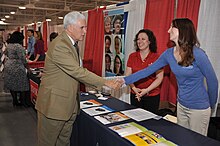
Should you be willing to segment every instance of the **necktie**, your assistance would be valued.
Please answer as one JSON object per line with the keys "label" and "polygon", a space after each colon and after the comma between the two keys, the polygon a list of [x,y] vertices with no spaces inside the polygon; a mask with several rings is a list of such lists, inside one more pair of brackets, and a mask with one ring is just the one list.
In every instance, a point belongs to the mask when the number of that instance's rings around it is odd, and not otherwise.
{"label": "necktie", "polygon": [[76,50],[79,58],[79,49],[78,42],[75,42],[74,46],[76,49]]}
{"label": "necktie", "polygon": [[78,42],[75,42],[74,46],[76,49],[79,61],[79,64],[82,64],[80,62],[79,49]]}

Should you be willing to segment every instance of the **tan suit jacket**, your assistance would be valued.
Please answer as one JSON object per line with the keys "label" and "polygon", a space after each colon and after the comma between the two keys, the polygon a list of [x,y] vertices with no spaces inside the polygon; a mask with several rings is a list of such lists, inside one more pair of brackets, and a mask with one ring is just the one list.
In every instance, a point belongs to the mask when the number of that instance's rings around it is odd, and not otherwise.
{"label": "tan suit jacket", "polygon": [[104,79],[98,76],[84,68],[79,66],[79,58],[76,49],[71,42],[70,38],[67,35],[65,31],[57,37],[57,38],[53,40],[49,47],[48,51],[46,55],[45,66],[45,73],[42,77],[41,84],[39,90],[35,108],[44,115],[49,118],[60,120],[69,120],[73,112],[77,113],[79,109],[74,108],[77,103],[79,106],[79,97],[78,93],[79,89],[79,82],[81,82],[94,87],[95,88],[99,88],[104,85]]}

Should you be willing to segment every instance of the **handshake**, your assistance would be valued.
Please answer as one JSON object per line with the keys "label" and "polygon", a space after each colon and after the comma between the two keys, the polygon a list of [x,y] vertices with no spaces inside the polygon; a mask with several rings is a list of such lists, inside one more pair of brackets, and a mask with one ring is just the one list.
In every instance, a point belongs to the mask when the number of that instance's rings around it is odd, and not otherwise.
{"label": "handshake", "polygon": [[122,87],[123,84],[124,86],[125,80],[124,82],[124,78],[116,78],[118,79],[107,80],[105,81],[105,85],[113,89],[118,90]]}

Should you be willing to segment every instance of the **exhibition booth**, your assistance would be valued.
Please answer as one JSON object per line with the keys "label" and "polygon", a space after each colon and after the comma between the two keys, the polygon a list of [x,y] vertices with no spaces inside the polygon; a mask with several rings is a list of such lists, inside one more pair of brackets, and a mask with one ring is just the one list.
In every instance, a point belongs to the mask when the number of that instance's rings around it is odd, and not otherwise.
{"label": "exhibition booth", "polygon": [[[169,37],[167,32],[173,18],[177,18],[186,17],[191,19],[196,27],[201,46],[206,51],[219,79],[220,77],[220,69],[217,63],[218,54],[220,53],[218,48],[220,42],[215,39],[219,38],[219,34],[216,30],[220,21],[219,16],[219,12],[214,2],[212,3],[206,0],[178,0],[178,4],[176,0],[163,1],[165,0],[133,0],[129,2],[103,8],[99,8],[83,12],[87,19],[87,25],[88,25],[86,37],[83,42],[79,42],[80,50],[80,55],[83,61],[83,66],[98,75],[110,80],[125,75],[114,72],[114,59],[116,56],[116,46],[114,46],[116,39],[120,38],[121,46],[120,51],[122,62],[122,68],[125,73],[128,55],[134,51],[134,39],[135,35],[140,29],[145,28],[152,30],[155,34],[157,39],[158,49],[159,54],[163,53],[167,48],[173,45],[168,41]],[[90,143],[102,145],[107,145],[109,141],[115,145],[132,145],[129,141],[123,139],[117,134],[109,129],[109,126],[103,125],[92,116],[88,115],[85,111],[81,110],[81,113],[77,119],[73,129],[72,142],[78,145],[87,145],[86,141],[82,140],[86,137]],[[149,129],[157,132],[169,140],[178,145],[219,145],[219,142],[213,140],[174,124],[163,119],[152,119],[139,122],[137,123]],[[118,92],[104,87],[102,92],[107,92],[112,95],[105,101],[99,100],[94,94],[82,95],[81,101],[85,101],[89,99],[94,99],[101,103],[110,107],[116,111],[122,111],[124,110],[133,109],[134,107],[128,104],[130,91],[129,86],[121,88]],[[175,106],[176,104],[177,86],[175,77],[168,66],[164,68],[164,78],[161,87],[161,101],[165,101]],[[35,103],[37,96],[38,88],[40,84],[40,79],[38,75],[42,67],[35,64],[37,66],[32,66],[33,71],[30,77],[31,93],[32,102]],[[44,22],[43,25],[34,24],[33,28],[43,31],[44,41],[49,43],[48,36],[51,32],[56,32],[61,33],[63,29],[62,25],[50,26],[49,27],[48,22]],[[116,30],[113,25],[114,21],[119,15],[121,18],[121,28],[119,33],[115,33]],[[111,59],[110,72],[106,70],[107,67],[105,58],[106,54],[110,54]],[[105,21],[110,18],[110,33],[105,31]],[[105,38],[108,36],[112,41],[107,52],[106,48],[106,43]],[[87,87],[86,86],[86,90],[82,90],[82,94],[95,89]],[[46,51],[49,45],[45,45],[45,49]],[[24,33],[28,28],[24,27]],[[118,124],[122,124],[126,122],[116,123]],[[129,119],[130,122],[135,120]],[[216,116],[214,112],[212,116]],[[119,99],[111,98],[115,97]],[[112,126],[116,124],[111,124]]]}

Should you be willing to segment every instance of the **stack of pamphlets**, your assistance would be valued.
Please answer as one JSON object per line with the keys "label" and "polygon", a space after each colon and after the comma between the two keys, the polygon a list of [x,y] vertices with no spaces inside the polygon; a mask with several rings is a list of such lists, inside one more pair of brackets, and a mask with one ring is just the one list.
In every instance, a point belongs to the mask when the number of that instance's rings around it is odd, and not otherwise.
{"label": "stack of pamphlets", "polygon": [[162,118],[166,120],[167,120],[174,123],[177,123],[177,117],[167,114],[167,115]]}
{"label": "stack of pamphlets", "polygon": [[110,113],[97,116],[93,117],[98,120],[102,123],[104,124],[108,124],[122,121],[129,119],[130,119],[129,117],[119,112],[113,112],[115,113]]}
{"label": "stack of pamphlets", "polygon": [[81,109],[85,108],[98,106],[102,105],[102,104],[95,100],[91,99],[92,100],[81,101],[80,103],[80,107]]}
{"label": "stack of pamphlets", "polygon": [[103,105],[97,101],[92,99],[91,100],[81,101],[80,104],[80,108],[85,112],[91,116],[99,115],[101,114],[108,113],[114,111],[114,110],[104,105]]}
{"label": "stack of pamphlets", "polygon": [[178,146],[172,142],[165,139],[164,137],[157,133],[153,131],[149,130],[142,126],[134,122],[129,122],[131,123],[122,124],[114,126],[108,127],[111,129],[116,132],[121,136],[128,140],[132,143],[137,146]]}

